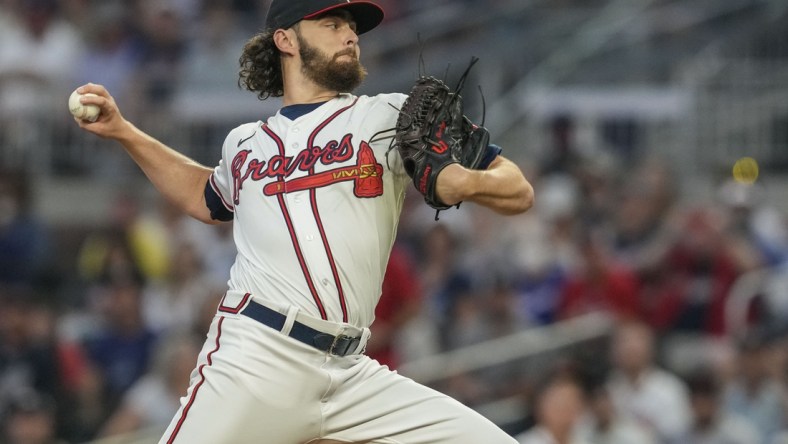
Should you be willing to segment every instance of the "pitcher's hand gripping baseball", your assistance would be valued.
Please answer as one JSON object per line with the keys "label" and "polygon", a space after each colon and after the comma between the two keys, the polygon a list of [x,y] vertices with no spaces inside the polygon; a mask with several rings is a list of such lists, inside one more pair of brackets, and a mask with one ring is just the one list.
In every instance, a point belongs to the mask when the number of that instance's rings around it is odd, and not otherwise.
{"label": "pitcher's hand gripping baseball", "polygon": [[451,90],[443,81],[431,76],[421,76],[413,86],[399,113],[392,147],[397,149],[402,158],[404,167],[417,189],[424,197],[426,203],[439,211],[452,207],[441,201],[437,194],[437,178],[441,171],[450,164],[458,163],[467,169],[476,169],[481,163],[489,142],[489,132],[483,127],[475,125],[463,114],[463,102],[460,92],[470,69],[479,59],[473,58],[455,90]]}
{"label": "pitcher's hand gripping baseball", "polygon": [[89,83],[76,89],[73,93],[78,96],[78,100],[80,104],[86,107],[91,106],[95,106],[99,108],[99,112],[94,120],[86,120],[79,118],[75,115],[75,119],[81,128],[104,138],[116,139],[122,135],[128,130],[131,125],[124,119],[114,99],[109,93],[103,85]]}

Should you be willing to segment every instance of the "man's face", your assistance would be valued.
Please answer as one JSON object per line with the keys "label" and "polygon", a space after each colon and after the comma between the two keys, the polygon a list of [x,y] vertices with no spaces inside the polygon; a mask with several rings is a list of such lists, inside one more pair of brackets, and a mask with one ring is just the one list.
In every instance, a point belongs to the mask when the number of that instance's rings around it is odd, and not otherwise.
{"label": "man's face", "polygon": [[711,395],[703,394],[692,395],[691,401],[691,405],[693,412],[696,425],[702,428],[707,428],[714,422],[719,408],[719,400]]}
{"label": "man's face", "polygon": [[555,383],[550,387],[546,389],[539,402],[538,411],[539,421],[544,427],[554,432],[572,430],[581,416],[585,406],[583,393],[579,387],[572,382],[561,381]]}
{"label": "man's face", "polygon": [[642,325],[628,325],[622,327],[615,335],[613,343],[613,356],[614,364],[621,370],[625,372],[638,373],[649,367],[652,363],[653,355],[653,338],[648,328]]}
{"label": "man's face", "polygon": [[304,20],[296,31],[299,44],[299,51],[302,61],[302,71],[307,77],[318,85],[329,90],[345,93],[350,92],[359,86],[366,76],[367,72],[359,60],[359,49],[355,32],[355,25],[348,16],[340,15],[328,15],[314,20]]}

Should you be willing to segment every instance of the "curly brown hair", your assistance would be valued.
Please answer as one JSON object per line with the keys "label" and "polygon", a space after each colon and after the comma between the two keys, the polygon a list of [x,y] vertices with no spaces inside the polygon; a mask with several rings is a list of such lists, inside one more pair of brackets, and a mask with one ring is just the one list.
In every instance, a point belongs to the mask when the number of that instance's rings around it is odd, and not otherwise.
{"label": "curly brown hair", "polygon": [[270,97],[281,97],[284,93],[280,52],[274,43],[273,36],[274,31],[265,31],[255,35],[246,42],[239,60],[240,67],[238,85],[243,88],[256,93],[260,100],[264,100]]}

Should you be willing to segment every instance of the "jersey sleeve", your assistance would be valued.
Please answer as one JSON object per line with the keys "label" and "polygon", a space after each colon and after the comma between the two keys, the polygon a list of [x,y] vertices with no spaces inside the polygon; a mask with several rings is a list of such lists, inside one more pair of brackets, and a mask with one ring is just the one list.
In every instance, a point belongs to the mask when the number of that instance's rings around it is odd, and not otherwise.
{"label": "jersey sleeve", "polygon": [[233,207],[226,203],[219,191],[217,191],[217,187],[213,184],[213,176],[206,182],[206,184],[204,192],[206,205],[210,211],[211,218],[215,220],[224,221],[229,221],[233,219],[234,216]]}
{"label": "jersey sleeve", "polygon": [[206,183],[204,192],[206,205],[210,211],[213,220],[228,221],[233,219],[234,212],[233,183],[227,160],[230,136],[229,134],[225,141],[222,152],[222,159],[216,167]]}

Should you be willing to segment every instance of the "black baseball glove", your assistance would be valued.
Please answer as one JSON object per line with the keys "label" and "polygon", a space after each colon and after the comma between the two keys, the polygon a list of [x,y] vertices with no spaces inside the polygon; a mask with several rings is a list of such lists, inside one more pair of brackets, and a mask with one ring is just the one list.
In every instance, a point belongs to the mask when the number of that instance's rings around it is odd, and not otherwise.
{"label": "black baseball glove", "polygon": [[456,163],[470,169],[476,169],[482,161],[489,143],[489,132],[483,127],[475,125],[463,114],[463,102],[460,92],[470,69],[479,59],[474,58],[453,91],[443,81],[431,76],[421,76],[414,85],[399,112],[392,146],[397,149],[402,159],[405,170],[418,190],[424,197],[426,203],[439,211],[451,208],[439,200],[436,192],[437,175],[448,165]]}

